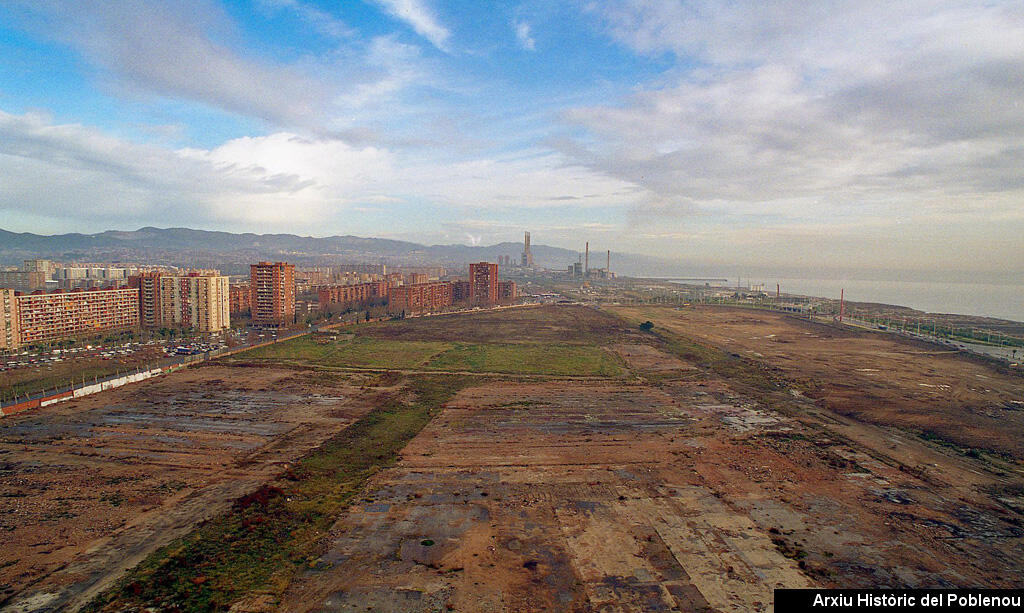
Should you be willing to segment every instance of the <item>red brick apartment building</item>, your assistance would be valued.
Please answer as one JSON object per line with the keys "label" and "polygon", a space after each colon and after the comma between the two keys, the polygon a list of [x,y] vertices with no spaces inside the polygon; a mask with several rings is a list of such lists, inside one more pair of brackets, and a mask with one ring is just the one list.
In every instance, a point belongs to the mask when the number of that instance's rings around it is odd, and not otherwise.
{"label": "red brick apartment building", "polygon": [[445,282],[435,282],[422,284],[408,285],[389,289],[389,309],[394,313],[401,311],[412,313],[436,311],[453,305],[452,284]]}
{"label": "red brick apartment building", "polygon": [[516,282],[509,280],[498,282],[498,301],[504,303],[509,303],[514,301],[517,296],[517,291]]}
{"label": "red brick apartment building", "polygon": [[249,314],[251,306],[251,292],[249,284],[235,284],[229,286],[229,312],[231,315],[242,314]]}
{"label": "red brick apartment building", "polygon": [[295,265],[282,262],[260,262],[250,266],[250,281],[252,325],[257,326],[281,327],[293,324],[295,317]]}
{"label": "red brick apartment building", "polygon": [[453,302],[457,304],[467,302],[470,300],[470,293],[471,285],[469,281],[458,280],[451,282],[452,286]]}
{"label": "red brick apartment building", "polygon": [[39,291],[29,295],[17,296],[18,325],[21,345],[100,333],[109,330],[139,327],[139,288],[120,288],[113,289],[73,290],[67,293],[61,290],[51,293]]}
{"label": "red brick apartment building", "polygon": [[390,293],[387,281],[372,282],[348,285],[323,286],[318,289],[318,297],[321,310],[331,304],[350,305],[362,304],[375,300],[386,299]]}
{"label": "red brick apartment building", "polygon": [[139,309],[140,325],[148,327],[158,327],[161,322],[161,286],[160,279],[163,273],[159,271],[146,271],[129,277],[128,282],[129,288],[139,288]]}
{"label": "red brick apartment building", "polygon": [[469,264],[470,299],[473,304],[484,305],[490,305],[498,302],[498,265],[494,263],[481,262]]}

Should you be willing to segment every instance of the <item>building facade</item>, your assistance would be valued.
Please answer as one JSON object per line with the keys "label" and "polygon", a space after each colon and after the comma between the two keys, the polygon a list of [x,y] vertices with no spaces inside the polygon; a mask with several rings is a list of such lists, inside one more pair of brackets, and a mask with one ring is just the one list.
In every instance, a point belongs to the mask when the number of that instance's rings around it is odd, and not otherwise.
{"label": "building facade", "polygon": [[229,300],[229,277],[209,274],[191,273],[184,276],[175,276],[165,275],[160,277],[160,325],[190,328],[202,332],[216,332],[230,327]]}
{"label": "building facade", "polygon": [[250,266],[250,283],[252,324],[256,326],[279,327],[293,324],[295,317],[295,296],[294,265],[283,262],[261,262]]}
{"label": "building facade", "polygon": [[470,299],[473,304],[488,305],[498,303],[498,267],[496,263],[480,262],[469,265]]}
{"label": "building facade", "polygon": [[251,300],[251,290],[249,284],[234,284],[229,286],[229,313],[232,315],[246,315],[250,314]]}
{"label": "building facade", "polygon": [[347,285],[341,285],[323,286],[317,289],[320,308],[324,309],[329,305],[336,305],[355,306],[377,301],[383,301],[387,299],[389,294],[388,282],[382,281]]}
{"label": "building facade", "polygon": [[498,301],[504,303],[512,303],[517,297],[517,289],[515,281],[506,280],[498,282]]}
{"label": "building facade", "polygon": [[59,290],[52,293],[38,292],[16,297],[20,341],[21,345],[98,334],[111,330],[134,328],[139,327],[139,288],[123,288],[107,290],[77,290],[66,292]]}
{"label": "building facade", "polygon": [[395,288],[390,288],[388,304],[391,313],[398,313],[403,311],[407,313],[415,313],[435,311],[449,307],[453,305],[452,284],[446,281],[402,286]]}
{"label": "building facade", "polygon": [[162,316],[161,286],[160,280],[164,273],[157,271],[146,271],[128,278],[128,287],[139,289],[139,307],[140,325],[147,327],[159,327],[163,325]]}
{"label": "building facade", "polygon": [[46,273],[32,270],[14,270],[10,271],[0,271],[0,287],[8,288],[23,292],[29,292],[45,288],[48,277]]}
{"label": "building facade", "polygon": [[2,288],[0,291],[0,351],[7,351],[17,349],[20,345],[20,340],[18,314],[18,310],[15,289]]}

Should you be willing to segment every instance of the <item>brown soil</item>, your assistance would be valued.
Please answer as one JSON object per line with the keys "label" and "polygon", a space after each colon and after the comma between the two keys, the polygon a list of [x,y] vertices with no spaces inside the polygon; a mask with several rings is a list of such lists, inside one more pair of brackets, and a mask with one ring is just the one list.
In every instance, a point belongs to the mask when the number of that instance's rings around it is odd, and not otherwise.
{"label": "brown soil", "polygon": [[1024,378],[1000,373],[989,366],[934,345],[883,334],[840,329],[774,313],[741,309],[691,307],[678,310],[657,308],[618,310],[625,315],[650,319],[659,327],[699,340],[767,365],[809,397],[821,400],[830,411],[868,423],[896,427],[954,443],[962,448],[994,451],[1024,460]]}
{"label": "brown soil", "polygon": [[261,368],[202,367],[2,420],[0,424],[0,529],[4,544],[0,552],[0,603],[16,592],[22,592],[7,604],[18,610],[21,602],[52,609],[78,603],[155,549],[264,483],[290,462],[362,415],[370,406],[355,400],[361,379],[327,378],[311,373]]}

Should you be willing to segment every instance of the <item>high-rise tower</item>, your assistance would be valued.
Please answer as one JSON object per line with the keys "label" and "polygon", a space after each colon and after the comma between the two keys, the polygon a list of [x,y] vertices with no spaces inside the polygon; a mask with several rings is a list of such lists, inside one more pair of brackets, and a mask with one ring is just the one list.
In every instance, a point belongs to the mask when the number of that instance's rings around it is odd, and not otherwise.
{"label": "high-rise tower", "polygon": [[521,263],[522,267],[531,268],[534,266],[533,255],[532,257],[530,242],[530,232],[525,232],[524,241],[524,250],[522,254]]}

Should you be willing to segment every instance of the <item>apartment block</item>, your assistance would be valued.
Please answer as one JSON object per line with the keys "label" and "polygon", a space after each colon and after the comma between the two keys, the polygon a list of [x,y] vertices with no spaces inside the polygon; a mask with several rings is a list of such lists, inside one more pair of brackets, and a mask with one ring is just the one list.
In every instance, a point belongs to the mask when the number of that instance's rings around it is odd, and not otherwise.
{"label": "apartment block", "polygon": [[249,284],[234,284],[229,286],[229,313],[233,315],[249,315],[251,306],[251,290]]}
{"label": "apartment block", "polygon": [[471,289],[471,285],[469,281],[459,280],[451,281],[452,288],[453,302],[457,304],[469,302],[471,296],[470,289]]}
{"label": "apartment block", "polygon": [[18,310],[15,290],[4,288],[0,290],[0,351],[4,351],[16,349],[20,346],[20,340],[18,314]]}
{"label": "apartment block", "polygon": [[407,285],[414,285],[428,283],[429,281],[429,276],[424,273],[405,273],[404,278],[404,283]]}
{"label": "apartment block", "polygon": [[498,301],[504,303],[509,303],[514,301],[517,296],[517,289],[515,281],[506,280],[498,282]]}
{"label": "apartment block", "polygon": [[51,293],[37,292],[16,297],[19,333],[21,345],[96,334],[111,330],[139,327],[139,288],[123,288],[105,290],[74,290],[70,292],[58,291]]}
{"label": "apartment block", "polygon": [[139,289],[139,305],[140,325],[148,327],[158,327],[163,326],[162,314],[161,289],[160,279],[164,273],[157,271],[146,271],[128,278],[128,287]]}
{"label": "apartment block", "polygon": [[452,306],[453,302],[452,293],[452,284],[445,282],[435,282],[422,284],[408,285],[395,288],[390,288],[388,301],[389,309],[393,313],[404,311],[408,313],[430,312]]}
{"label": "apartment block", "polygon": [[160,289],[161,325],[190,328],[202,332],[214,332],[230,327],[229,302],[229,279],[225,276],[207,274],[191,273],[184,276],[174,276],[166,275],[159,277]]}
{"label": "apartment block", "polygon": [[318,288],[319,308],[323,309],[329,305],[341,305],[352,306],[377,301],[382,301],[388,297],[389,288],[387,282],[383,281],[346,285],[323,286]]}
{"label": "apartment block", "polygon": [[23,292],[29,292],[45,288],[48,277],[46,273],[40,271],[30,270],[13,270],[11,271],[0,271],[0,287],[8,288]]}
{"label": "apartment block", "polygon": [[488,305],[498,303],[498,265],[493,263],[480,262],[469,264],[470,299],[473,304]]}
{"label": "apartment block", "polygon": [[252,324],[258,326],[280,327],[294,324],[295,312],[295,298],[294,265],[283,262],[261,262],[250,266],[250,281]]}

